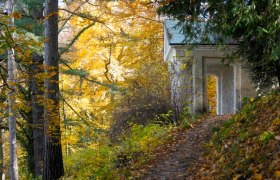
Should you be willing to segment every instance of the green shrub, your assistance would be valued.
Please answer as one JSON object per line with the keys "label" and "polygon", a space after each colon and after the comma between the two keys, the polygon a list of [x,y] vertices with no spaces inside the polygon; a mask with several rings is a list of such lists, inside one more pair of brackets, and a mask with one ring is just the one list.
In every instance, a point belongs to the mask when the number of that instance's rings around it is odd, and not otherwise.
{"label": "green shrub", "polygon": [[72,179],[92,179],[101,178],[103,177],[111,174],[111,170],[113,170],[114,163],[115,157],[116,159],[114,152],[111,147],[107,146],[102,146],[93,149],[89,148],[73,154],[72,155],[65,158],[65,163],[66,177]]}
{"label": "green shrub", "polygon": [[85,149],[78,152],[74,153],[67,157],[65,157],[65,166],[66,174],[65,179],[121,179],[126,178],[130,176],[132,170],[140,166],[151,157],[151,153],[155,148],[163,143],[168,137],[168,132],[172,129],[168,126],[162,126],[158,124],[148,124],[147,126],[139,125],[132,125],[131,132],[127,134],[116,144],[110,145],[103,145],[92,148]]}

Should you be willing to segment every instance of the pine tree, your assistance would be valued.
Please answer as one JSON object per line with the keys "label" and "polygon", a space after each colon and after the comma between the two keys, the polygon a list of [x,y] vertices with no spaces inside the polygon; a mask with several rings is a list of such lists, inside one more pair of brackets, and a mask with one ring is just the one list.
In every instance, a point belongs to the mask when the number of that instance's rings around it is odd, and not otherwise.
{"label": "pine tree", "polygon": [[58,64],[59,60],[58,49],[58,0],[46,0],[45,5],[45,12],[46,16],[45,23],[45,58],[46,74],[50,75],[50,77],[46,78],[45,85],[45,97],[48,104],[45,108],[45,122],[44,126],[45,132],[45,140],[43,174],[43,179],[47,180],[58,179],[64,175],[61,142],[60,122],[59,111],[59,69]]}

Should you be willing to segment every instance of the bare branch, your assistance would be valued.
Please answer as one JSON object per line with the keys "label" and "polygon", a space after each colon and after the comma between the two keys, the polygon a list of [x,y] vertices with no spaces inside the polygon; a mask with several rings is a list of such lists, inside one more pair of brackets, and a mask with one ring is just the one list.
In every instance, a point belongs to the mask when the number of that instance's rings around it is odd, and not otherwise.
{"label": "bare branch", "polygon": [[[72,14],[66,19],[61,28],[58,32],[59,34],[61,32],[67,23],[71,18],[72,17],[75,15],[73,13],[69,13]],[[89,0],[84,1],[81,5],[80,3],[80,6],[77,7],[73,12],[75,12],[79,10],[84,4],[89,2]]]}
{"label": "bare branch", "polygon": [[64,48],[63,49],[60,53],[60,56],[69,50],[72,46],[78,39],[82,34],[83,33],[88,29],[93,26],[96,22],[94,22],[85,27],[75,35],[75,36],[68,45]]}
{"label": "bare branch", "polygon": [[62,95],[60,92],[60,96],[64,103],[78,116],[85,124],[91,128],[91,129],[96,130],[96,128],[92,127],[92,125],[84,118],[68,103]]}
{"label": "bare branch", "polygon": [[86,14],[73,12],[63,8],[60,8],[59,10],[68,12],[69,13],[73,14],[77,16],[88,20],[102,24],[104,26],[113,33],[115,33],[110,27],[105,24],[106,23],[101,21],[96,17],[94,17],[90,15]]}
{"label": "bare branch", "polygon": [[104,74],[105,74],[106,79],[111,82],[111,80],[108,75],[109,71],[109,65],[111,64],[112,54],[112,46],[111,44],[109,51],[109,56],[108,61],[105,65],[105,69],[106,69]]}

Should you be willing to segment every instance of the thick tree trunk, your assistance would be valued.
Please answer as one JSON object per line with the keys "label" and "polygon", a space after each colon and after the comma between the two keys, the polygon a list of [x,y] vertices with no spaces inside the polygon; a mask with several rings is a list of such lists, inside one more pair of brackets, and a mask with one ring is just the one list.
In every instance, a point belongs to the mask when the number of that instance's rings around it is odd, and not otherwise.
{"label": "thick tree trunk", "polygon": [[[44,92],[41,87],[44,87],[44,82],[40,79],[36,78],[37,73],[43,73],[43,69],[42,67],[44,59],[43,56],[37,54],[33,54],[35,55],[32,55],[31,78],[31,82],[30,86],[31,90],[32,115],[32,122],[33,126],[32,130],[33,140],[32,138],[33,161],[34,171],[32,172],[34,177],[39,177],[43,175],[44,143],[44,108],[42,104],[39,102],[42,102],[44,96]],[[33,19],[37,21],[39,26],[40,25],[39,21],[44,19],[43,12],[43,3],[42,3],[40,8],[31,10]],[[37,31],[33,32],[38,36],[42,36],[44,32]]]}
{"label": "thick tree trunk", "polygon": [[[18,178],[18,170],[17,155],[16,134],[16,114],[14,109],[15,103],[15,54],[13,49],[8,50],[8,77],[7,81],[9,85],[8,100],[8,104],[9,120],[8,118],[9,126],[9,133],[10,153],[10,178],[13,180],[17,180]],[[14,7],[14,1],[12,0],[8,0],[8,13],[9,15],[13,13]],[[10,16],[10,27],[14,27],[14,18]]]}
{"label": "thick tree trunk", "polygon": [[45,56],[46,74],[50,76],[46,78],[45,85],[45,96],[47,104],[45,107],[45,122],[44,126],[45,134],[45,145],[44,160],[43,175],[43,179],[48,180],[58,179],[64,175],[61,142],[60,120],[59,111],[59,87],[58,50],[58,0],[46,0],[45,5],[45,13],[46,17],[45,24]]}
{"label": "thick tree trunk", "polygon": [[33,60],[31,77],[32,75],[31,85],[31,89],[32,109],[33,131],[33,142],[34,162],[34,176],[37,177],[43,174],[43,162],[44,140],[44,121],[43,117],[44,113],[44,107],[39,103],[44,94],[45,93],[41,90],[44,84],[40,80],[36,78],[36,74],[41,73],[42,73],[42,71],[43,57],[38,55],[33,55],[32,60]]}

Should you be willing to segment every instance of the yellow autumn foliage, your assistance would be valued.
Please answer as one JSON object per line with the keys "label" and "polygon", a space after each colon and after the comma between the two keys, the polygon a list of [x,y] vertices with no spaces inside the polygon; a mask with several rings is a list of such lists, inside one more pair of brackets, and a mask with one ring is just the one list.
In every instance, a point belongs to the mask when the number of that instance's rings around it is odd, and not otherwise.
{"label": "yellow autumn foliage", "polygon": [[[162,22],[158,19],[155,6],[147,1],[130,1],[122,0],[120,1],[91,1],[87,3],[80,1],[69,3],[66,10],[62,10],[60,14],[62,19],[67,19],[60,24],[63,26],[66,22],[65,29],[60,32],[66,38],[62,40],[61,45],[69,43],[73,37],[77,39],[68,52],[63,54],[62,58],[67,64],[61,65],[61,71],[66,73],[61,73],[61,82],[60,86],[62,95],[65,100],[62,104],[63,118],[67,125],[64,125],[72,130],[67,130],[67,134],[76,134],[80,137],[81,141],[76,141],[77,148],[84,142],[89,144],[104,143],[103,136],[105,138],[107,133],[114,122],[112,115],[120,106],[118,105],[122,100],[124,96],[128,96],[135,92],[135,84],[147,89],[145,93],[154,94],[160,92],[157,96],[161,96],[161,91],[167,90],[166,82],[168,78],[166,66],[162,60],[162,54],[163,26]],[[65,139],[63,142],[63,147],[67,143],[74,144]],[[74,14],[68,13],[68,11],[76,12]],[[84,32],[83,29],[89,26]],[[140,90],[136,93],[140,94]],[[163,97],[167,97],[166,93]],[[75,71],[75,73],[69,71]]]}

